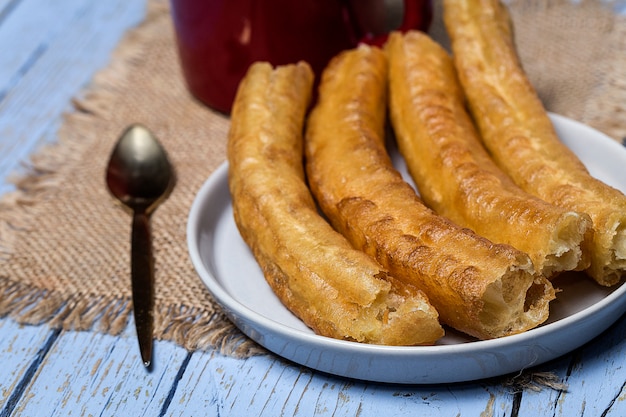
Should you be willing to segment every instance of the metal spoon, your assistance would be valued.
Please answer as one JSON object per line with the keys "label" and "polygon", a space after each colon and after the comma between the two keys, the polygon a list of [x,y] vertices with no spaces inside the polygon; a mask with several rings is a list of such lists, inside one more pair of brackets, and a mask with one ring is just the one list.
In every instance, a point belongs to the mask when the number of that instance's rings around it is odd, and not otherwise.
{"label": "metal spoon", "polygon": [[106,181],[111,194],[132,211],[131,266],[132,295],[136,329],[142,361],[149,368],[152,358],[153,318],[153,297],[154,265],[151,242],[150,216],[161,201],[165,199],[175,184],[174,171],[164,149],[150,131],[141,125],[136,124],[129,127],[121,136],[111,154],[106,173]]}

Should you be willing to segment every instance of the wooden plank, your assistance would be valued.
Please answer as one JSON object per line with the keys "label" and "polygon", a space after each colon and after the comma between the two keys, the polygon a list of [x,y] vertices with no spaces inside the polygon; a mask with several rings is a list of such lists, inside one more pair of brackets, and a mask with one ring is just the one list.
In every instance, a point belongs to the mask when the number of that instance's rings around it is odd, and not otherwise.
{"label": "wooden plank", "polygon": [[[145,15],[145,0],[93,2],[89,0],[72,0],[60,2],[49,2],[42,0],[23,0],[19,5],[19,9],[12,12],[0,29],[4,31],[0,39],[20,39],[23,25],[51,26],[51,32],[46,32],[45,44],[38,38],[29,38],[23,49],[27,49],[27,60],[34,61],[28,64],[28,70],[17,74],[18,80],[13,80],[14,75],[6,75],[0,85],[0,91],[4,91],[0,106],[0,172],[13,172],[41,142],[50,138],[58,127],[62,113],[69,110],[70,101],[89,81],[95,72],[107,64],[111,53],[127,29],[139,23]],[[54,13],[38,13],[38,8],[45,8],[48,3],[58,5]],[[3,182],[0,186],[0,195],[13,188]],[[14,51],[23,48],[19,45],[12,45],[9,50]],[[60,18],[63,23],[61,28],[54,22]],[[24,68],[24,57],[18,58]]]}
{"label": "wooden plank", "polygon": [[397,416],[452,416],[503,415],[510,412],[513,395],[499,384],[460,384],[452,386],[407,386],[369,383],[330,376],[285,361],[273,355],[254,357],[242,360],[215,354],[210,357],[194,354],[172,400],[172,404],[178,404],[177,408],[172,408],[169,415],[176,416],[207,414],[237,416],[253,415],[262,416],[344,416],[377,417],[390,415]]}
{"label": "wooden plank", "polygon": [[0,416],[9,415],[15,404],[19,399],[24,388],[23,384],[28,384],[40,360],[47,352],[46,344],[54,332],[45,327],[35,326],[22,326],[10,319],[1,319],[0,324],[0,354],[2,366],[0,373]]}
{"label": "wooden plank", "polygon": [[92,332],[64,332],[54,345],[25,391],[17,407],[22,415],[29,416],[44,415],[49,416],[86,415],[113,416],[159,416],[172,389],[180,376],[178,370],[188,355],[186,351],[170,342],[156,342],[154,348],[155,360],[150,371],[146,370],[141,362],[134,330],[132,323],[120,337]]}
{"label": "wooden plank", "polygon": [[[568,417],[585,415],[596,416],[626,416],[626,367],[623,362],[626,357],[626,320],[622,319],[593,341],[578,350],[573,354],[563,358],[552,364],[558,369],[559,375],[568,386],[567,390],[563,392],[548,390],[537,392],[528,391],[524,392],[520,406],[519,416],[528,416],[551,415]],[[551,365],[547,364],[545,368]]]}
{"label": "wooden plank", "polygon": [[69,23],[75,14],[85,7],[84,1],[44,2],[37,0],[22,0],[11,5],[7,4],[5,10],[2,23],[0,27],[0,48],[3,52],[2,65],[0,69],[0,100],[9,89],[24,75],[37,60],[41,53],[47,49],[50,44]]}
{"label": "wooden plank", "polygon": [[14,9],[21,1],[22,0],[0,0],[0,25],[4,24],[5,19]]}

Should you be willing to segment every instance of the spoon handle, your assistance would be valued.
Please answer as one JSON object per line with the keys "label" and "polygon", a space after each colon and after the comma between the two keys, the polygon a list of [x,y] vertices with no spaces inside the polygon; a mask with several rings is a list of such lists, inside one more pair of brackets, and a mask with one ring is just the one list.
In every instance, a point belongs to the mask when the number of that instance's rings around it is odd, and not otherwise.
{"label": "spoon handle", "polygon": [[152,250],[150,220],[148,215],[144,212],[135,212],[133,216],[131,250],[131,274],[133,306],[136,329],[142,361],[146,367],[150,367],[152,352],[153,326],[153,309],[154,265]]}

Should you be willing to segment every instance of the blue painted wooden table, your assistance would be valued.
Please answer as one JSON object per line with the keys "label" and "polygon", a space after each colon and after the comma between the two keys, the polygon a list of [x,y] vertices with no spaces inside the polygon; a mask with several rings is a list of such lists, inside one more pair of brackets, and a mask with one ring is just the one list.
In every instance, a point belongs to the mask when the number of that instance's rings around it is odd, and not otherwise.
{"label": "blue painted wooden table", "polygon": [[[138,357],[133,324],[122,334],[114,336],[92,332],[77,332],[51,329],[47,326],[21,326],[8,317],[0,321],[0,416],[280,416],[545,416],[626,416],[626,320],[621,320],[592,342],[564,357],[538,367],[533,371],[553,373],[557,382],[567,384],[567,390],[535,389],[536,385],[507,384],[511,377],[465,384],[430,386],[395,386],[348,380],[318,373],[267,354],[239,360],[213,352],[189,352],[171,342],[156,342],[155,353],[160,359],[151,372],[146,372]],[[145,0],[63,0],[0,0],[0,176],[0,194],[11,191],[9,176],[20,172],[29,155],[43,143],[55,140],[62,113],[70,109],[71,100],[110,59],[111,53],[125,32],[143,20],[146,10]]]}

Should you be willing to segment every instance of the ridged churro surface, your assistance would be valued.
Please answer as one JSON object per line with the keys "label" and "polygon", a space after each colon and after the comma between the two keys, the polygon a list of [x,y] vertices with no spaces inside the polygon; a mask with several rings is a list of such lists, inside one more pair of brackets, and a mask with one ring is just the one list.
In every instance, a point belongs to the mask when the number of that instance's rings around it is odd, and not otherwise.
{"label": "ridged churro surface", "polygon": [[548,317],[548,302],[554,298],[554,289],[545,278],[536,274],[528,256],[508,245],[494,244],[470,231],[459,227],[428,209],[392,165],[384,145],[386,102],[387,65],[384,52],[377,48],[362,46],[341,54],[330,63],[322,77],[318,101],[309,118],[305,138],[306,164],[310,186],[321,207],[336,229],[340,231],[357,247],[374,257],[395,276],[424,290],[446,324],[479,338],[492,338],[520,332],[535,327]]}
{"label": "ridged churro surface", "polygon": [[303,124],[311,94],[313,75],[308,65],[303,63],[273,69],[268,63],[253,64],[240,86],[232,111],[228,145],[229,183],[236,223],[243,238],[250,247],[270,286],[286,306],[319,334],[340,339],[379,344],[400,345],[432,344],[444,334],[436,312],[422,292],[414,287],[395,280],[377,263],[361,251],[356,250],[320,216],[304,180],[302,141]]}
{"label": "ridged churro surface", "polygon": [[559,139],[545,109],[523,70],[514,43],[512,24],[505,5],[496,0],[444,0],[444,19],[451,41],[455,64],[473,116],[480,130],[483,141],[497,164],[524,190],[554,204],[570,210],[589,214],[593,223],[593,234],[584,247],[592,260],[587,272],[602,285],[614,285],[621,281],[626,267],[626,197],[619,191],[592,177],[581,162]]}
{"label": "ridged churro surface", "polygon": [[392,33],[385,48],[389,63],[390,95],[390,114],[398,145],[422,198],[435,211],[495,242],[509,244],[530,255],[537,270],[549,277],[563,271],[586,269],[589,265],[588,257],[582,257],[581,244],[591,225],[590,216],[552,205],[523,191],[493,162],[483,146],[473,123],[465,108],[465,98],[457,78],[453,62],[447,52],[424,33],[414,31],[406,34]]}

